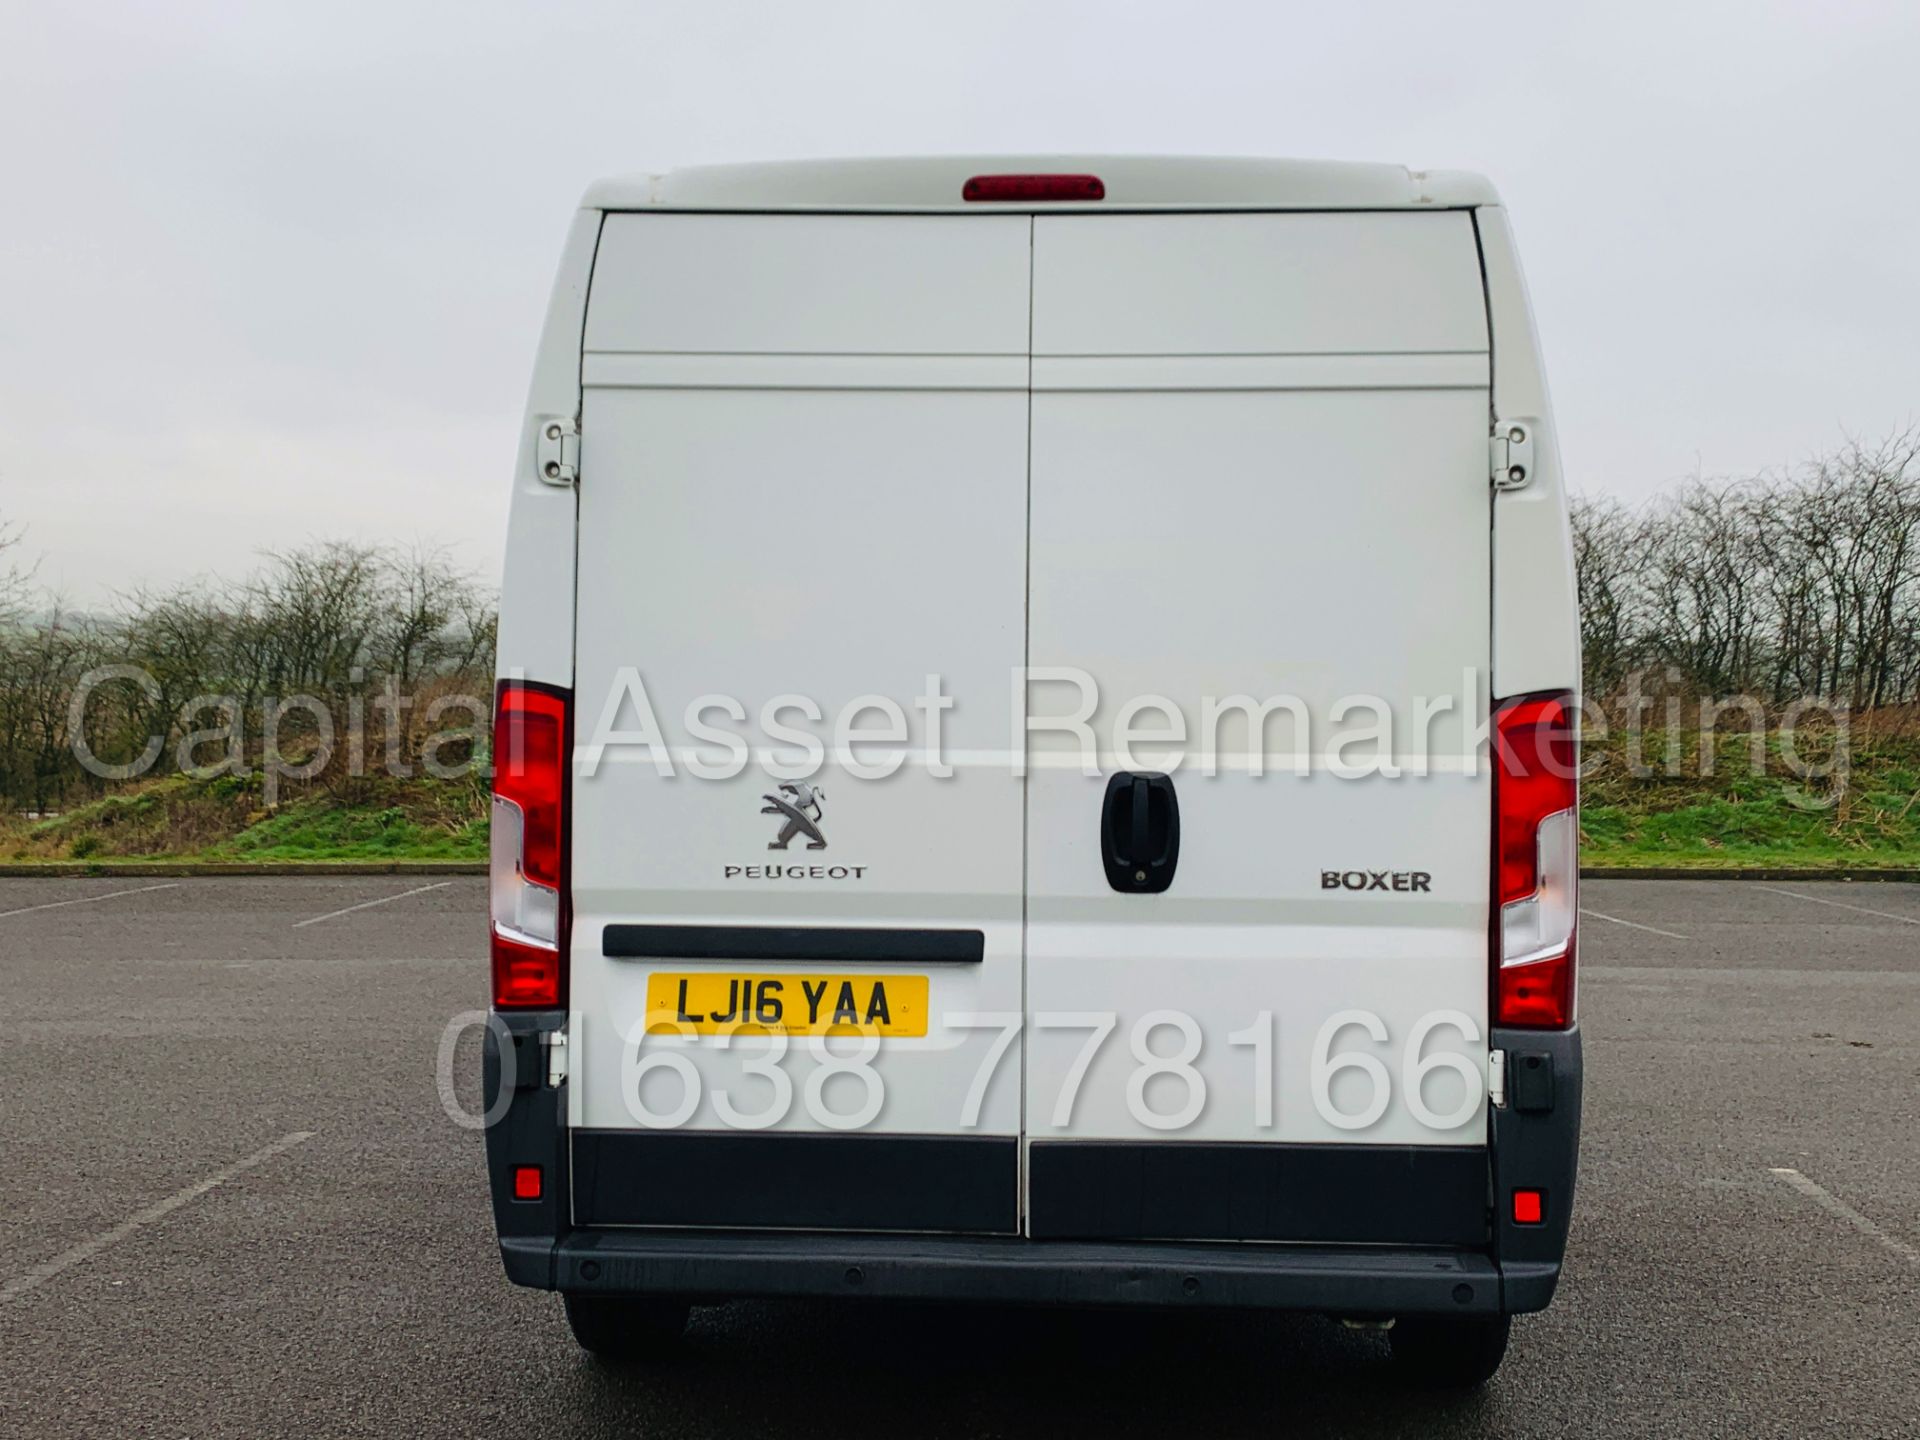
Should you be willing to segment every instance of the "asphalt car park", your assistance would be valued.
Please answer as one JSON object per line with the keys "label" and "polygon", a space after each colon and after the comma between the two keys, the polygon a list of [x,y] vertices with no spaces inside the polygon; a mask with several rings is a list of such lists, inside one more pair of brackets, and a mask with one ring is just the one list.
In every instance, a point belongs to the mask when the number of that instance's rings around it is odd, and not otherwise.
{"label": "asphalt car park", "polygon": [[[1518,1322],[1506,1366],[1481,1394],[1441,1398],[1396,1384],[1380,1337],[1311,1316],[1155,1315],[767,1303],[703,1309],[673,1364],[608,1370],[574,1349],[554,1297],[509,1286],[494,1251],[479,1133],[450,1120],[435,1075],[449,1020],[485,1002],[485,881],[475,878],[0,879],[0,1432],[15,1434],[859,1434],[1920,1434],[1920,885],[1595,880],[1583,889],[1581,1006],[1588,1066],[1582,1175],[1565,1278],[1553,1308]],[[473,1034],[454,1049],[457,1099],[475,1102]]]}

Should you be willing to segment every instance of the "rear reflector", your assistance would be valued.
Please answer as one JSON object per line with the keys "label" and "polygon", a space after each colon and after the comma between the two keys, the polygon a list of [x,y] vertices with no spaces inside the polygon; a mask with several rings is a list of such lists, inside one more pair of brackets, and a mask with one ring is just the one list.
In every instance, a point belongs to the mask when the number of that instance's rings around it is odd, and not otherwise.
{"label": "rear reflector", "polygon": [[504,681],[497,692],[494,731],[494,787],[490,839],[491,948],[494,1004],[502,1008],[552,1008],[562,1004],[562,967],[567,925],[564,895],[567,755],[570,742],[569,699],[565,691]]}
{"label": "rear reflector", "polygon": [[1574,984],[1573,942],[1570,938],[1565,952],[1544,959],[1501,968],[1497,974],[1496,1023],[1514,1028],[1565,1029],[1572,1024]]}
{"label": "rear reflector", "polygon": [[543,1175],[541,1167],[534,1165],[513,1166],[511,1173],[513,1199],[520,1201],[535,1201],[541,1199],[543,1192]]}
{"label": "rear reflector", "polygon": [[1526,697],[1506,703],[1495,716],[1495,844],[1494,1013],[1498,1025],[1566,1029],[1573,1021],[1575,924],[1577,913],[1577,738],[1570,694]]}
{"label": "rear reflector", "polygon": [[1515,1189],[1512,1194],[1512,1217],[1515,1224],[1536,1225],[1544,1222],[1544,1201],[1543,1192],[1530,1189]]}
{"label": "rear reflector", "polygon": [[963,200],[970,202],[1026,202],[1099,201],[1105,198],[1104,182],[1098,177],[1084,174],[1007,174],[974,176],[966,181],[962,191]]}
{"label": "rear reflector", "polygon": [[496,927],[491,941],[491,963],[494,1006],[503,1009],[556,1009],[561,1003],[561,966],[558,946],[528,944],[503,936]]}

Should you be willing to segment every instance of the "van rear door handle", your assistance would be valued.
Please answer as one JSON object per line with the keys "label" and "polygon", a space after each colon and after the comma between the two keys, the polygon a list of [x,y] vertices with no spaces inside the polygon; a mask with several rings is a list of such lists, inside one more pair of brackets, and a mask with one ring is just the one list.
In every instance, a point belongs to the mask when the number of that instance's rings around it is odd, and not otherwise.
{"label": "van rear door handle", "polygon": [[1179,846],[1178,797],[1170,775],[1121,772],[1110,777],[1103,804],[1101,823],[1103,862],[1110,887],[1122,893],[1160,893],[1170,886],[1177,863]]}

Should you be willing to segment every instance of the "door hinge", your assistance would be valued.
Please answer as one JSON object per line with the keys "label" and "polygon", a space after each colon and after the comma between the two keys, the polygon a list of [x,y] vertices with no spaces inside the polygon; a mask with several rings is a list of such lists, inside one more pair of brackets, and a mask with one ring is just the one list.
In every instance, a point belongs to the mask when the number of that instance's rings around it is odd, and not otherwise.
{"label": "door hinge", "polygon": [[1495,490],[1510,490],[1522,488],[1531,482],[1534,470],[1534,438],[1537,422],[1529,417],[1496,421],[1490,441],[1490,477]]}
{"label": "door hinge", "polygon": [[543,481],[558,487],[576,483],[578,471],[579,437],[577,423],[572,417],[545,416],[539,418],[536,451],[537,472]]}
{"label": "door hinge", "polygon": [[1490,1106],[1495,1109],[1506,1108],[1506,1052],[1497,1049],[1488,1051],[1488,1096]]}
{"label": "door hinge", "polygon": [[567,1079],[567,1035],[565,1029],[548,1033],[545,1037],[547,1057],[547,1084],[551,1089],[559,1086]]}

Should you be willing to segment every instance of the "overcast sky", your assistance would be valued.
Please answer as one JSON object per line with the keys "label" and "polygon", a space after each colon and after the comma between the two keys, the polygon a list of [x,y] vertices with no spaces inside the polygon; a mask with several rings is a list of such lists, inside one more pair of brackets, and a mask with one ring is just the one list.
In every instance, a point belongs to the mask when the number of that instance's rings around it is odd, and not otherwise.
{"label": "overcast sky", "polygon": [[1578,487],[1641,498],[1691,473],[1732,474],[1794,462],[1849,431],[1878,433],[1920,417],[1920,123],[1913,105],[1920,8],[1910,3],[1485,5],[1442,3],[927,3],[321,4],[0,3],[0,516],[22,525],[44,581],[86,606],[131,586],[247,569],[259,550],[331,536],[441,542],[489,580],[497,573],[510,462],[533,346],[569,212],[594,176],[724,160],[912,152],[1142,151],[1350,158],[1486,171],[1510,204],[1543,335],[1567,464]]}

